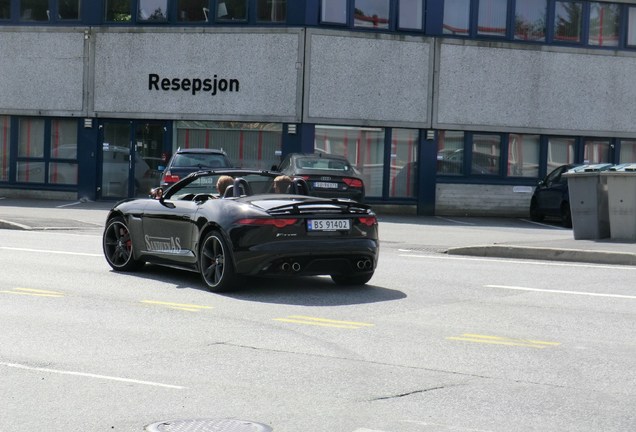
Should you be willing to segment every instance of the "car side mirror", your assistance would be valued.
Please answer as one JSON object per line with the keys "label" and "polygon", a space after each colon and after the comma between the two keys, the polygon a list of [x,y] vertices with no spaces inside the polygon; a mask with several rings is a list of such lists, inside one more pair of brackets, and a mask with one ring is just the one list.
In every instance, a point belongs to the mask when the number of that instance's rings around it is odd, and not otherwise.
{"label": "car side mirror", "polygon": [[270,169],[270,171],[278,171],[278,166],[276,165],[272,165]]}

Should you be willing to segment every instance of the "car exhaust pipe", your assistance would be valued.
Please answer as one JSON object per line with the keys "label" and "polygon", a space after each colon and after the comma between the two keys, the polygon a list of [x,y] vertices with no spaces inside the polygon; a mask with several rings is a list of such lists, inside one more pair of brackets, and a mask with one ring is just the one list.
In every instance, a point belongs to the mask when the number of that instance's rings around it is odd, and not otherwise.
{"label": "car exhaust pipe", "polygon": [[358,260],[356,264],[357,268],[360,270],[368,270],[372,268],[372,264],[371,260],[367,259],[363,259],[365,260]]}
{"label": "car exhaust pipe", "polygon": [[294,262],[291,266],[292,270],[295,272],[296,272],[300,271],[301,267],[299,263],[298,262]]}
{"label": "car exhaust pipe", "polygon": [[290,271],[291,267],[290,263],[286,262],[284,262],[281,266],[281,270],[285,272],[286,272]]}

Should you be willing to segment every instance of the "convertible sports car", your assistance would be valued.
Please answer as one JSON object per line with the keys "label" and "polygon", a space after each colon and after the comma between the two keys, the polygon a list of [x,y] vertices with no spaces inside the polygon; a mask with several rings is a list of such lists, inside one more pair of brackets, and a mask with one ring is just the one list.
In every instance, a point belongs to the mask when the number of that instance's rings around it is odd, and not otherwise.
{"label": "convertible sports car", "polygon": [[[306,183],[301,179],[295,179],[286,194],[273,193],[274,180],[280,173],[253,170],[223,169],[192,173],[163,192],[159,199],[148,198],[120,201],[109,211],[103,235],[103,250],[108,264],[116,271],[132,271],[138,269],[146,262],[191,270],[199,273],[210,291],[219,292],[239,287],[242,276],[299,276],[328,275],[338,285],[365,285],[374,274],[379,254],[378,224],[376,216],[369,206],[347,199],[331,199],[308,196]],[[216,181],[222,175],[231,175],[235,180],[220,197],[216,190]]]}

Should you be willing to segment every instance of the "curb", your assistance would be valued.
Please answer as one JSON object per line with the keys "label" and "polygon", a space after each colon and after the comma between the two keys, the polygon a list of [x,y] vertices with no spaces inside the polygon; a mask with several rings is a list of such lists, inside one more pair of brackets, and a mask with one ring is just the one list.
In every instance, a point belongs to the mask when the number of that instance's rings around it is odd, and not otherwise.
{"label": "curb", "polygon": [[32,230],[32,228],[26,225],[20,224],[18,223],[0,219],[0,229],[24,230]]}
{"label": "curb", "polygon": [[523,259],[592,263],[600,264],[636,266],[636,254],[632,253],[568,249],[542,248],[532,247],[487,245],[485,246],[474,246],[449,248],[446,253],[450,255],[462,255],[484,257]]}

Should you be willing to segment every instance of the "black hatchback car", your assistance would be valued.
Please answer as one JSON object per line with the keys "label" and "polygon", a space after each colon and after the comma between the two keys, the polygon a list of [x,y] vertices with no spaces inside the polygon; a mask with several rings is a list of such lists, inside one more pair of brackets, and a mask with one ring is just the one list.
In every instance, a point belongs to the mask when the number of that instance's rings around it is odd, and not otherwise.
{"label": "black hatchback car", "polygon": [[216,149],[192,148],[188,149],[178,149],[172,156],[161,176],[160,186],[165,189],[191,173],[202,170],[225,168],[229,168],[234,167],[224,151]]}
{"label": "black hatchback car", "polygon": [[578,164],[566,164],[558,167],[551,172],[544,178],[540,180],[531,199],[530,210],[530,219],[537,222],[543,221],[547,217],[552,217],[560,219],[563,226],[568,228],[572,227],[572,222],[570,209],[568,183],[566,178],[563,174],[582,165]]}
{"label": "black hatchback car", "polygon": [[309,187],[308,195],[330,198],[347,198],[357,201],[363,201],[365,194],[364,181],[345,157],[319,153],[292,153],[287,155],[279,165],[272,167],[272,171],[278,171],[293,178],[303,178]]}

